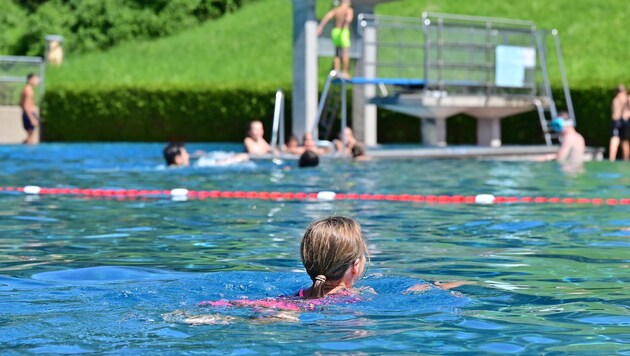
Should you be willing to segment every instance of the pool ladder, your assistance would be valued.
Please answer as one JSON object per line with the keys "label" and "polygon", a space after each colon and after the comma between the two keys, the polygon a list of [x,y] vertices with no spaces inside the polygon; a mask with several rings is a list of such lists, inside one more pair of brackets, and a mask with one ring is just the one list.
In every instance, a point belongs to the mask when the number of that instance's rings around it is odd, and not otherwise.
{"label": "pool ladder", "polygon": [[276,92],[275,97],[274,116],[273,121],[272,132],[271,145],[275,152],[281,149],[283,144],[285,141],[285,98],[284,93],[280,88]]}

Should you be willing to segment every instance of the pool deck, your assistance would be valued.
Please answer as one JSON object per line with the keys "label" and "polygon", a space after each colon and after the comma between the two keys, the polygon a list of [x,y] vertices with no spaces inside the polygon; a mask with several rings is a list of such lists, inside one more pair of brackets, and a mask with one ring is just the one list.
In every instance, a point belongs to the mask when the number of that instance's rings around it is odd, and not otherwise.
{"label": "pool deck", "polygon": [[[4,106],[0,105],[0,144],[20,144],[25,140],[26,136],[25,130],[23,129],[22,122],[22,109],[18,106]],[[39,142],[39,128],[36,128],[35,142]]]}
{"label": "pool deck", "polygon": [[[541,161],[544,156],[557,153],[559,146],[533,145],[515,145],[513,146],[490,147],[478,146],[459,146],[431,147],[413,146],[401,148],[387,148],[377,147],[368,149],[368,156],[374,159],[382,160],[411,159],[480,159],[514,161]],[[603,160],[605,149],[601,147],[587,147],[585,154],[585,161],[599,161]],[[281,154],[278,158],[286,160],[293,160],[298,159],[298,156],[289,154]],[[255,160],[260,159],[272,159],[273,155],[265,155],[261,156],[250,157]],[[331,155],[327,155],[322,157],[324,159],[338,158],[338,156]]]}
{"label": "pool deck", "polygon": [[[457,146],[435,147],[404,148],[396,149],[374,149],[368,150],[368,154],[375,159],[484,159],[515,160],[530,161],[540,159],[542,156],[558,152],[558,146],[534,145],[521,145],[519,146],[485,147],[479,146]],[[603,160],[604,148],[598,147],[586,147],[585,160],[590,161]]]}

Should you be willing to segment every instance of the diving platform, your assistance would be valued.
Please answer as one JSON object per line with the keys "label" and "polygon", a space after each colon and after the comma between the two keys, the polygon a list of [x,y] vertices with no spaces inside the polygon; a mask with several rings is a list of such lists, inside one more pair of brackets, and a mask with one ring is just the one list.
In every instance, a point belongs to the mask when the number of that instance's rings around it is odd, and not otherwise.
{"label": "diving platform", "polygon": [[[447,119],[457,115],[468,115],[477,120],[476,138],[479,146],[501,147],[501,119],[534,110],[539,118],[531,123],[539,127],[547,145],[557,144],[557,136],[548,131],[547,123],[558,113],[551,88],[548,68],[549,34],[554,38],[556,60],[562,79],[569,116],[576,122],[561,54],[557,31],[541,30],[531,21],[431,13],[425,13],[417,17],[381,16],[368,12],[358,14],[351,30],[353,47],[350,56],[356,59],[354,76],[348,79],[337,77],[333,71],[327,78],[319,100],[309,104],[317,106],[317,114],[297,118],[299,125],[323,139],[330,139],[335,119],[340,119],[343,128],[350,120],[346,111],[351,100],[351,122],[357,138],[372,147],[376,146],[377,107],[413,116],[421,120],[422,144],[426,146],[446,146]],[[317,56],[330,56],[330,50],[318,49]],[[352,92],[350,100],[344,96],[350,87]],[[294,102],[294,123],[297,109]],[[297,137],[303,133],[294,130]],[[323,43],[321,37],[315,44]]]}

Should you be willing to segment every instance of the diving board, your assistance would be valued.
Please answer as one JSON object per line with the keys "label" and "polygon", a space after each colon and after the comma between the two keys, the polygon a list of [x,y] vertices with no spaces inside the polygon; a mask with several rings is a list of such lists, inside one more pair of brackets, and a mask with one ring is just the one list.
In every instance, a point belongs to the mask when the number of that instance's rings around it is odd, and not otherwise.
{"label": "diving board", "polygon": [[375,78],[355,77],[347,79],[339,77],[335,79],[334,78],[333,83],[337,84],[343,81],[349,84],[362,85],[380,85],[405,86],[424,87],[426,82],[425,80],[421,79],[399,78]]}
{"label": "diving board", "polygon": [[[428,81],[424,79],[406,78],[377,78],[356,77],[348,78],[335,77],[332,82],[336,84],[343,82],[356,85],[385,85],[406,87],[431,88],[456,87],[476,87],[474,88],[493,86],[499,88],[504,87],[490,84],[482,81],[460,80],[440,80]],[[531,88],[527,86],[522,86],[522,88]],[[511,88],[511,86],[503,86],[506,88]]]}

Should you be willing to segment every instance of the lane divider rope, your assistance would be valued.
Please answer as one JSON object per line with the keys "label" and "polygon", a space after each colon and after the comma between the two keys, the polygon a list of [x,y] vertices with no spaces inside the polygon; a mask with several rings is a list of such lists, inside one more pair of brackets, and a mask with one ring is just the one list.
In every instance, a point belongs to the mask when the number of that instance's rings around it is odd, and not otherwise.
{"label": "lane divider rope", "polygon": [[62,195],[109,198],[125,199],[146,198],[158,198],[169,197],[175,200],[200,199],[247,199],[270,200],[308,200],[331,201],[335,200],[358,201],[390,201],[413,202],[433,204],[513,204],[517,203],[536,204],[581,204],[604,205],[630,205],[630,198],[615,199],[611,198],[577,198],[567,197],[497,196],[490,194],[464,195],[430,195],[408,194],[376,194],[338,193],[331,191],[322,191],[314,193],[298,192],[291,192],[221,191],[190,190],[183,188],[177,188],[169,190],[111,189],[52,188],[47,188],[31,185],[22,187],[0,187],[0,193],[21,193],[29,195]]}

